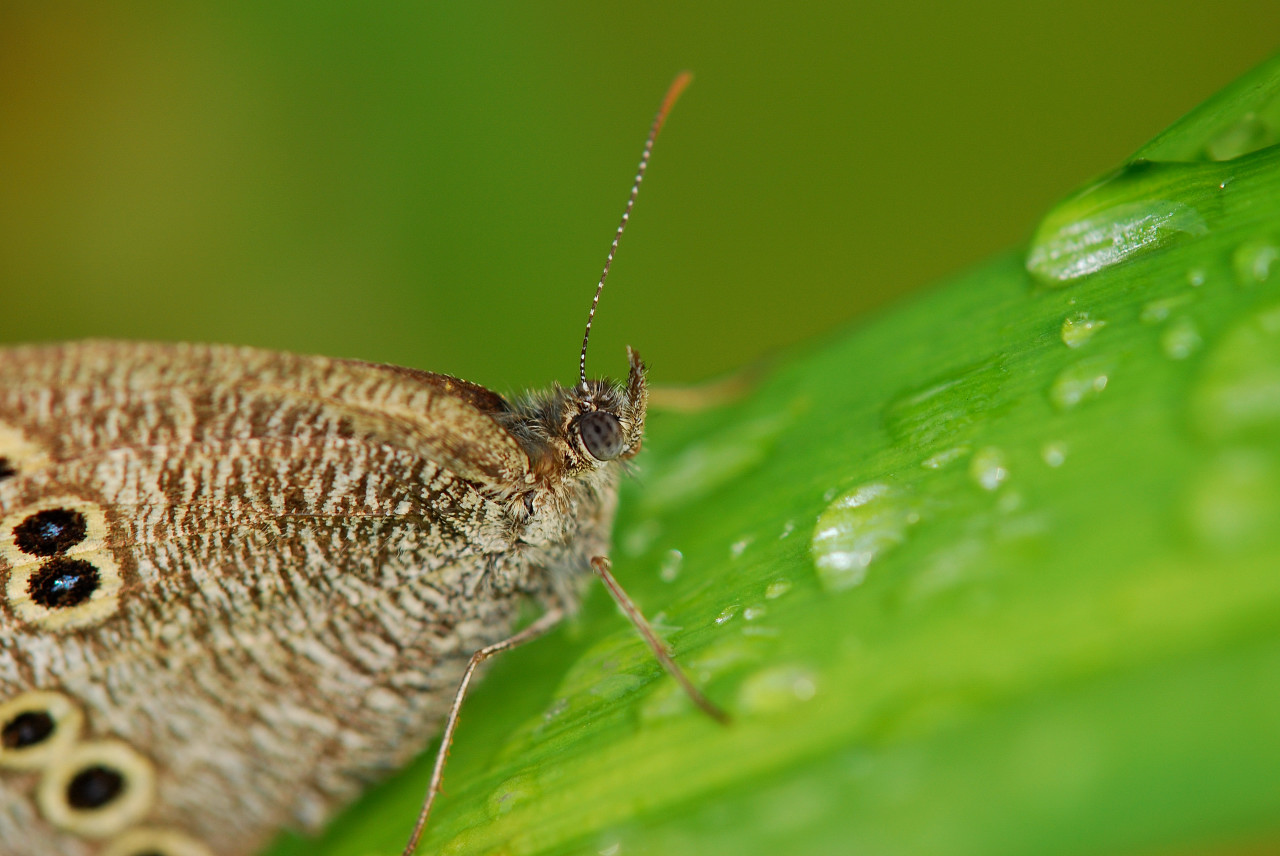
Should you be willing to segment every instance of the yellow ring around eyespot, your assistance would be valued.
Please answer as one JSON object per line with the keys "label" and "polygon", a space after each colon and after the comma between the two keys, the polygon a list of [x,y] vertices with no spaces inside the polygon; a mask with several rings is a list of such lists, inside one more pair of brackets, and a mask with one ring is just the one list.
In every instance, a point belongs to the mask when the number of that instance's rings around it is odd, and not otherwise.
{"label": "yellow ring around eyespot", "polygon": [[98,856],[139,856],[146,853],[156,853],[165,856],[214,856],[208,847],[177,830],[162,828],[148,828],[144,827],[131,830],[113,841],[101,852]]}
{"label": "yellow ring around eyespot", "polygon": [[28,562],[9,569],[5,593],[10,609],[19,620],[31,626],[56,633],[61,633],[98,624],[113,615],[119,609],[119,595],[123,585],[119,568],[111,552],[107,548],[63,554],[68,557],[88,562],[98,571],[98,585],[87,601],[73,606],[47,607],[35,602],[31,597],[29,587],[31,578],[42,570],[45,560]]}
{"label": "yellow ring around eyespot", "polygon": [[48,456],[43,447],[29,440],[24,433],[7,423],[0,422],[0,458],[4,458],[12,469],[21,477],[45,466],[48,462]]}
{"label": "yellow ring around eyespot", "polygon": [[[118,835],[145,817],[154,803],[155,775],[151,762],[121,740],[98,740],[78,743],[46,768],[36,791],[36,802],[45,818],[54,826],[85,838],[105,838]],[[122,793],[108,804],[99,808],[76,808],[67,801],[67,789],[77,774],[91,766],[103,766],[117,771],[125,778]]]}
{"label": "yellow ring around eyespot", "polygon": [[23,693],[0,704],[0,728],[24,713],[47,713],[54,721],[54,730],[48,739],[27,747],[7,748],[0,744],[0,767],[26,770],[43,768],[70,749],[76,742],[83,726],[84,716],[80,708],[67,696],[59,692],[37,690]]}
{"label": "yellow ring around eyespot", "polygon": [[19,550],[15,542],[14,529],[26,519],[41,512],[56,509],[68,509],[84,516],[86,525],[85,536],[81,541],[58,554],[78,558],[80,553],[102,549],[107,533],[107,525],[104,511],[100,504],[74,495],[65,495],[56,497],[45,498],[26,506],[14,509],[0,520],[0,559],[9,565],[14,566],[38,559]]}
{"label": "yellow ring around eyespot", "polygon": [[[98,624],[115,613],[119,606],[119,594],[122,584],[119,567],[112,552],[104,545],[109,530],[101,504],[73,495],[46,498],[11,512],[0,521],[0,570],[7,571],[4,593],[12,613],[21,621],[39,629],[60,633]],[[47,607],[33,601],[28,590],[31,578],[40,571],[45,562],[58,557],[87,561],[94,565],[99,577],[98,586],[86,602],[68,607]],[[17,547],[14,531],[24,521],[36,514],[54,509],[67,509],[83,516],[85,523],[85,538],[52,556],[27,555]]]}

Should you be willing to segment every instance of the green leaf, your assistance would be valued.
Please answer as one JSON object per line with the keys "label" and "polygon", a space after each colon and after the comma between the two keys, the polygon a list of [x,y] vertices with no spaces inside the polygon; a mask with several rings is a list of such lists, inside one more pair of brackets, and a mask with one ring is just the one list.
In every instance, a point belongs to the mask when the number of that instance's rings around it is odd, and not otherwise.
{"label": "green leaf", "polygon": [[[640,475],[624,489],[614,571],[669,638],[678,660],[736,719],[723,728],[692,708],[601,592],[592,592],[578,624],[501,660],[468,703],[424,854],[1157,853],[1275,846],[1280,835],[1280,327],[1280,147],[1280,61],[1269,61],[1160,135],[1124,167],[1049,211],[1030,243],[835,339],[789,357],[743,399],[708,413],[654,416]],[[425,785],[429,757],[362,801],[323,842],[284,843],[275,853],[398,854]]]}

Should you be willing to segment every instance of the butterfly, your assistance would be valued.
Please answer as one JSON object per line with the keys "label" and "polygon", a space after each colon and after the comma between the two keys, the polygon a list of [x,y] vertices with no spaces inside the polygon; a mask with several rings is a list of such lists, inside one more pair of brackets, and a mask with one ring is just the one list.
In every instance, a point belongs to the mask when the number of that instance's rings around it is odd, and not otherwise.
{"label": "butterfly", "polygon": [[[449,376],[406,368],[226,346],[96,341],[0,349],[0,843],[7,856],[247,856],[285,826],[313,832],[366,787],[420,752],[447,722],[428,796],[406,852],[415,846],[435,796],[465,688],[482,659],[547,630],[573,609],[591,568],[603,578],[662,661],[707,712],[722,716],[683,676],[608,572],[607,554],[620,474],[642,445],[648,393],[645,367],[633,350],[625,382],[588,379],[584,360],[593,317],[617,244],[616,235],[591,306],[576,385],[509,400],[481,386]],[[673,84],[650,132],[618,235],[626,224],[658,130],[687,77]],[[542,606],[542,617],[513,636],[512,625],[529,599]]]}

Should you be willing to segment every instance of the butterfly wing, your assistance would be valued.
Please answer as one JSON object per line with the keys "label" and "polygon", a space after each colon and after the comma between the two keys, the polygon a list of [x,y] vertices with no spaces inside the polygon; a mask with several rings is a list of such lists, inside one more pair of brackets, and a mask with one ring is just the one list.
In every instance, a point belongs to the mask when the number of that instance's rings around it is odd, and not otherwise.
{"label": "butterfly wing", "polygon": [[449,377],[376,365],[215,346],[85,343],[0,350],[0,815],[0,841],[6,854],[248,854],[283,825],[314,827],[377,775],[402,763],[428,741],[468,654],[507,633],[519,592],[540,588],[517,558],[506,499],[531,480],[529,457],[499,421],[507,403],[487,390]]}

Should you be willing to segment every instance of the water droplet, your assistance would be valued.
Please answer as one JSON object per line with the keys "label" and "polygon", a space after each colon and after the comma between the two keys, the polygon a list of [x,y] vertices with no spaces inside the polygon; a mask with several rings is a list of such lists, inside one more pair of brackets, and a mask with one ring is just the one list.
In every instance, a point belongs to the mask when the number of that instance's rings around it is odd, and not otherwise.
{"label": "water droplet", "polygon": [[1205,153],[1210,160],[1219,161],[1230,160],[1277,143],[1275,134],[1270,125],[1254,113],[1248,113],[1233,124],[1222,130],[1205,145]]}
{"label": "water droplet", "polygon": [[639,556],[646,552],[661,533],[661,527],[657,520],[651,518],[628,529],[622,539],[623,550],[630,556]]}
{"label": "water droplet", "polygon": [[682,689],[673,681],[661,681],[654,684],[651,692],[647,693],[640,702],[639,713],[641,719],[648,721],[664,719],[687,714],[695,710],[694,706]]}
{"label": "water droplet", "polygon": [[909,579],[906,590],[910,599],[924,599],[953,588],[977,576],[990,565],[987,540],[974,537],[968,537],[949,544],[932,556],[921,569],[914,569],[915,575]]}
{"label": "water droplet", "polygon": [[1230,329],[1204,358],[1202,369],[1190,396],[1191,421],[1201,435],[1216,440],[1248,438],[1273,439],[1280,424],[1280,304],[1251,314]]}
{"label": "water droplet", "polygon": [[746,550],[755,539],[749,536],[738,540],[732,544],[730,548],[731,555],[734,559],[741,557]]}
{"label": "water droplet", "polygon": [[[599,640],[579,657],[561,680],[556,695],[568,700],[568,707],[556,712],[556,716],[572,716],[597,700],[614,700],[633,694],[652,679],[653,658],[633,633],[623,631]],[[657,617],[653,621],[655,631],[662,635],[664,631]]]}
{"label": "water droplet", "polygon": [[[831,853],[840,851],[838,845],[825,847],[808,844],[815,830],[828,829],[833,819],[848,816],[848,798],[854,787],[861,794],[866,779],[851,787],[844,784],[857,778],[856,761],[850,756],[863,757],[866,751],[844,749],[838,761],[838,782],[831,776],[770,776],[754,789],[749,833],[755,841],[784,843],[779,846],[759,845],[746,848],[717,848],[722,852]],[[862,850],[856,846],[851,849],[855,852]],[[792,842],[807,842],[797,845]]]}
{"label": "water droplet", "polygon": [[816,672],[803,666],[788,664],[770,667],[754,674],[745,680],[739,689],[738,698],[738,708],[746,713],[764,714],[781,712],[813,699],[817,692],[818,682]]}
{"label": "water droplet", "polygon": [[617,841],[601,847],[597,850],[598,856],[619,856],[622,850],[622,845],[620,841]]}
{"label": "water droplet", "polygon": [[753,605],[746,608],[743,612],[743,616],[746,621],[754,621],[764,616],[767,612],[766,608],[762,605]]}
{"label": "water droplet", "polygon": [[1060,335],[1063,342],[1070,348],[1079,348],[1088,342],[1095,334],[1099,330],[1107,324],[1104,320],[1092,318],[1087,312],[1078,312],[1065,318],[1062,325]]}
{"label": "water droplet", "polygon": [[1190,318],[1180,317],[1169,324],[1162,333],[1160,338],[1161,348],[1166,357],[1175,360],[1184,360],[1200,349],[1203,344],[1203,340],[1198,328]]}
{"label": "water droplet", "polygon": [[[761,659],[763,650],[762,643],[747,640],[738,635],[731,635],[696,652],[683,660],[682,664],[687,666],[700,684],[705,685],[716,679],[732,673],[735,668],[747,663],[757,662]],[[658,691],[672,691],[687,700],[687,695],[673,682],[663,681]]]}
{"label": "water droplet", "polygon": [[662,560],[659,571],[660,579],[666,582],[672,582],[678,577],[682,567],[684,557],[682,552],[676,549],[672,549],[667,551]]}
{"label": "water droplet", "polygon": [[1054,207],[1043,219],[1033,237],[1026,260],[1026,268],[1040,283],[1062,287],[1077,279],[1142,254],[1170,245],[1178,240],[1207,233],[1208,227],[1199,206],[1216,206],[1222,168],[1203,164],[1158,164],[1140,161],[1131,163]]}
{"label": "water droplet", "polygon": [[1192,302],[1196,296],[1190,293],[1185,293],[1152,301],[1144,305],[1139,316],[1140,321],[1145,324],[1157,324],[1167,320],[1174,311]]}
{"label": "water droplet", "polygon": [[906,540],[907,529],[919,516],[906,502],[900,491],[882,483],[871,483],[859,487],[839,497],[819,515],[811,543],[811,549],[820,582],[830,590],[841,590],[860,584],[865,578],[867,568],[878,556]]}
{"label": "water droplet", "polygon": [[1015,490],[1010,490],[1003,493],[999,499],[996,507],[1001,513],[1010,514],[1023,506],[1024,499],[1021,493]]}
{"label": "water droplet", "polygon": [[970,475],[979,486],[988,491],[995,491],[1007,478],[1009,473],[1004,453],[998,447],[986,447],[976,452],[971,460],[969,470]]}
{"label": "water droplet", "polygon": [[725,624],[734,618],[740,609],[742,605],[734,603],[724,608],[715,619],[714,622],[717,626]]}
{"label": "water droplet", "polygon": [[661,636],[665,637],[682,630],[683,626],[670,623],[667,615],[664,609],[648,617],[652,628]]}
{"label": "water droplet", "polygon": [[1204,270],[1199,268],[1192,268],[1187,273],[1186,278],[1189,285],[1194,288],[1202,286],[1206,281],[1206,274]]}
{"label": "water droplet", "polygon": [[569,705],[568,699],[562,696],[557,698],[547,709],[543,714],[543,718],[544,722],[549,722],[559,717],[568,709]]}
{"label": "water droplet", "polygon": [[534,775],[526,773],[514,776],[504,781],[491,793],[486,802],[487,811],[491,817],[498,817],[507,814],[518,805],[538,796],[542,792]]}
{"label": "water droplet", "polygon": [[1252,449],[1236,449],[1223,452],[1211,461],[1193,482],[1186,504],[1187,523],[1200,544],[1217,552],[1236,553],[1264,544],[1273,543],[1276,521],[1280,519],[1280,482],[1276,460],[1266,452]]}
{"label": "water droplet", "polygon": [[934,454],[922,461],[921,466],[927,469],[937,470],[941,469],[958,460],[968,453],[969,449],[966,447],[954,447]]}
{"label": "water droplet", "polygon": [[1244,286],[1252,286],[1266,281],[1269,277],[1272,266],[1280,256],[1280,249],[1276,245],[1275,241],[1268,237],[1258,237],[1247,241],[1237,247],[1232,257],[1232,265],[1237,281]]}
{"label": "water droplet", "polygon": [[769,584],[766,590],[765,595],[767,599],[776,599],[786,594],[792,588],[792,584],[790,580],[786,578],[779,578]]}
{"label": "water droplet", "polygon": [[1042,459],[1046,465],[1052,468],[1060,467],[1065,462],[1067,453],[1067,447],[1065,443],[1061,442],[1051,442],[1045,444],[1041,450],[1041,455]]}
{"label": "water droplet", "polygon": [[650,513],[684,505],[719,488],[756,467],[767,458],[779,436],[791,419],[789,411],[736,426],[685,450],[673,458],[658,465],[650,473],[640,501],[643,510]]}
{"label": "water droplet", "polygon": [[1049,391],[1050,400],[1059,409],[1064,411],[1069,410],[1084,402],[1097,398],[1105,389],[1114,370],[1114,358],[1106,355],[1099,355],[1079,361],[1063,369],[1054,380]]}
{"label": "water droplet", "polygon": [[1004,543],[1038,541],[1043,539],[1051,530],[1051,517],[1045,513],[1027,513],[1017,514],[1013,513],[1023,506],[1023,498],[1014,491],[1004,498],[1012,501],[1005,503],[1002,499],[1001,510],[1008,516],[997,521],[992,531],[997,541]]}
{"label": "water droplet", "polygon": [[989,360],[933,380],[923,386],[899,394],[885,408],[883,417],[886,428],[897,441],[922,448],[944,438],[950,445],[963,438],[963,434],[981,421],[985,415],[1003,402],[1002,389],[1007,379],[1007,371],[1001,361]]}
{"label": "water droplet", "polygon": [[793,533],[795,529],[795,523],[792,519],[785,522],[785,523],[779,536],[779,540],[785,539]]}
{"label": "water droplet", "polygon": [[593,683],[589,690],[590,694],[598,698],[611,701],[621,698],[632,693],[645,684],[646,680],[638,675],[622,673],[613,673],[602,677]]}

